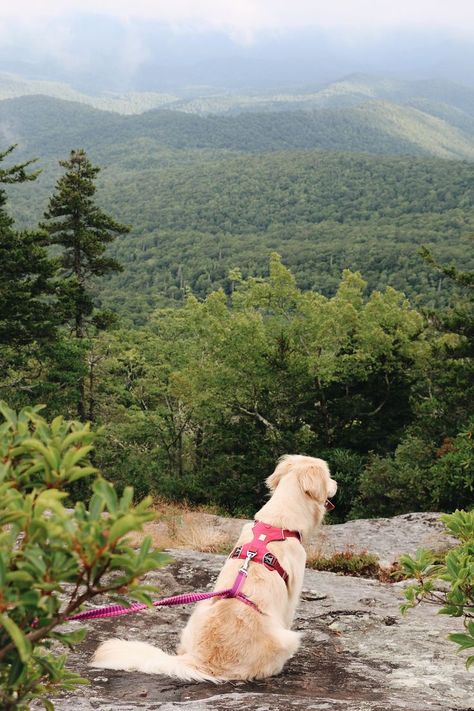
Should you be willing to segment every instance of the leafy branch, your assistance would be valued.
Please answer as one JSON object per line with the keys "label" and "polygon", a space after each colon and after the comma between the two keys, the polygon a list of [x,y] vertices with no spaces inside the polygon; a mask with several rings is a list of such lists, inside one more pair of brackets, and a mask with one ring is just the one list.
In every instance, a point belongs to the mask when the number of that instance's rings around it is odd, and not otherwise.
{"label": "leafy branch", "polygon": [[[133,490],[128,486],[119,498],[112,484],[103,479],[88,461],[96,434],[89,426],[56,418],[49,424],[39,415],[40,407],[26,408],[17,414],[0,402],[0,412],[4,420],[0,427],[0,496],[2,503],[0,514],[0,707],[6,711],[28,708],[28,702],[38,698],[48,710],[53,708],[49,697],[87,681],[65,669],[65,656],[51,655],[52,645],[60,644],[72,648],[85,637],[85,630],[59,631],[59,627],[88,601],[106,593],[123,604],[124,593],[131,599],[150,604],[152,588],[139,580],[144,574],[164,564],[168,558],[159,552],[151,551],[151,540],[145,537],[137,553],[128,542],[126,536],[153,518],[148,498],[133,506]],[[69,487],[74,481],[95,476],[89,503],[79,502],[72,508],[67,507]]]}
{"label": "leafy branch", "polygon": [[[422,602],[440,607],[439,613],[463,618],[465,632],[449,634],[449,639],[458,645],[458,651],[466,651],[474,648],[474,511],[457,510],[452,514],[444,515],[442,519],[449,533],[460,540],[460,545],[448,552],[442,564],[433,563],[432,554],[425,550],[418,550],[415,557],[403,556],[400,560],[404,574],[416,579],[416,583],[407,587],[404,592],[407,602],[401,606],[402,613]],[[466,668],[474,664],[474,653],[466,658]]]}

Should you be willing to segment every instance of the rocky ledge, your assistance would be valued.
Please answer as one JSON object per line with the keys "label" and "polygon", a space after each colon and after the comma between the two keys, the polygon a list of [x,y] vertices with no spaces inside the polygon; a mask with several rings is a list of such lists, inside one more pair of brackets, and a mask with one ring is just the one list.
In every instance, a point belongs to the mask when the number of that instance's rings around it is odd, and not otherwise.
{"label": "rocky ledge", "polygon": [[[289,709],[317,711],[474,711],[474,676],[465,670],[462,658],[454,652],[454,646],[446,638],[448,633],[461,628],[461,621],[438,615],[430,606],[419,607],[402,617],[399,611],[403,584],[386,584],[371,580],[345,577],[334,574],[308,570],[294,628],[304,631],[304,640],[299,651],[278,677],[251,683],[240,682],[220,684],[182,682],[162,676],[95,670],[88,667],[88,661],[96,644],[112,636],[149,641],[169,651],[174,651],[180,632],[191,611],[188,607],[162,609],[89,623],[89,637],[70,657],[70,666],[90,679],[91,684],[55,702],[61,711],[129,711],[141,709],[167,711],[230,711],[235,708],[253,711],[285,711]],[[163,596],[193,590],[205,590],[210,588],[224,560],[222,556],[177,550],[171,552],[175,562],[149,576],[149,582],[158,585]]]}
{"label": "rocky ledge", "polygon": [[364,519],[350,521],[344,524],[326,525],[321,529],[320,544],[323,554],[329,554],[350,548],[354,548],[358,551],[365,550],[378,556],[382,565],[389,565],[398,560],[403,553],[414,554],[419,547],[437,551],[449,548],[457,543],[455,539],[446,534],[445,527],[441,520],[441,514],[432,512],[405,514],[388,518]]}
{"label": "rocky ledge", "polygon": [[[331,514],[326,516],[327,525],[323,525],[319,532],[310,543],[320,555],[329,556],[335,553],[351,550],[358,552],[366,551],[377,555],[382,566],[388,566],[398,560],[402,553],[414,554],[418,548],[427,548],[431,550],[444,550],[456,544],[456,540],[447,535],[439,513],[433,512],[419,512],[400,515],[388,518],[362,519],[331,525]],[[233,519],[207,514],[200,514],[201,519],[210,530],[214,529],[218,534],[222,534],[225,540],[231,542],[237,538],[243,524],[248,522],[242,519]],[[148,524],[148,532],[152,533],[157,524]]]}

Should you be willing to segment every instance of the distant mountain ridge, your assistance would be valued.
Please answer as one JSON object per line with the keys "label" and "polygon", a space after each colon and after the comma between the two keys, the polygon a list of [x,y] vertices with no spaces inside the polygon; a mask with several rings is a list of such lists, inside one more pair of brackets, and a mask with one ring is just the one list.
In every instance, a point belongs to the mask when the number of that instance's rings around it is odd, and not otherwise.
{"label": "distant mountain ridge", "polygon": [[[436,104],[438,116],[414,106],[373,99],[363,104],[350,107],[271,112],[245,112],[228,115],[213,114],[201,116],[180,111],[156,110],[129,116],[103,111],[75,102],[44,96],[25,96],[0,101],[0,143],[18,143],[21,151],[28,151],[43,157],[61,157],[73,147],[81,146],[95,155],[107,159],[107,152],[120,145],[128,152],[131,142],[145,139],[157,147],[166,147],[180,151],[191,149],[246,152],[320,148],[318,149],[393,155],[419,155],[453,159],[474,160],[474,119],[457,107]],[[140,164],[141,158],[137,149],[134,162]]]}
{"label": "distant mountain ridge", "polygon": [[380,99],[398,103],[410,103],[414,101],[423,100],[446,103],[466,111],[474,111],[474,89],[448,80],[441,79],[419,80],[403,80],[372,76],[363,74],[353,74],[329,84],[318,92],[319,96],[329,101],[338,96],[350,96],[355,103],[370,99]]}
{"label": "distant mountain ridge", "polygon": [[206,86],[186,87],[173,94],[166,93],[133,91],[124,93],[104,92],[92,95],[80,92],[72,88],[66,83],[26,79],[18,75],[0,72],[0,100],[31,95],[43,95],[86,104],[98,109],[125,114],[142,113],[151,109],[164,107],[191,113],[205,114],[212,113],[230,113],[250,111],[270,111],[354,107],[375,99],[401,104],[419,104],[423,102],[446,105],[467,113],[474,113],[474,89],[451,81],[438,79],[422,80],[403,80],[372,76],[358,73],[350,75],[316,88],[312,87],[283,88],[277,91],[244,94],[233,91],[222,92]]}
{"label": "distant mountain ridge", "polygon": [[86,94],[70,87],[67,83],[48,81],[26,79],[18,75],[7,73],[0,73],[0,100],[17,98],[25,96],[40,95],[84,104],[103,111],[113,111],[120,114],[129,114],[142,113],[148,110],[172,104],[180,100],[177,96],[155,92],[129,92],[121,94],[112,92],[95,95]]}

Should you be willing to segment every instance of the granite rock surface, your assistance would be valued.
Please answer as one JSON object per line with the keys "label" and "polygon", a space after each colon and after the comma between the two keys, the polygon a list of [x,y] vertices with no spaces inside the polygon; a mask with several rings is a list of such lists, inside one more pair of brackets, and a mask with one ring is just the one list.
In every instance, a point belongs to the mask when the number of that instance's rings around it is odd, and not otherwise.
{"label": "granite rock surface", "polygon": [[[238,682],[221,684],[184,682],[162,676],[91,669],[88,662],[97,644],[112,636],[147,641],[171,652],[175,650],[180,632],[192,610],[188,607],[163,608],[89,623],[89,638],[70,656],[69,665],[89,679],[90,685],[56,700],[56,708],[62,711],[125,711],[158,709],[162,711],[230,711],[234,709],[247,709],[251,711],[283,711],[303,709],[309,711],[474,711],[474,675],[465,669],[462,658],[455,653],[453,644],[446,639],[448,633],[461,628],[461,621],[438,615],[436,609],[429,606],[419,607],[402,617],[399,611],[404,583],[388,584],[366,579],[345,577],[330,573],[307,570],[302,598],[293,628],[304,631],[302,647],[278,677],[252,683]],[[175,562],[147,576],[149,582],[158,585],[163,596],[194,590],[209,590],[224,560],[223,556],[177,550],[171,552]],[[383,537],[377,551],[390,553],[386,524],[381,524],[377,533]],[[375,551],[375,532],[372,539],[367,538],[367,548]],[[420,532],[425,531],[426,525],[419,520]]]}

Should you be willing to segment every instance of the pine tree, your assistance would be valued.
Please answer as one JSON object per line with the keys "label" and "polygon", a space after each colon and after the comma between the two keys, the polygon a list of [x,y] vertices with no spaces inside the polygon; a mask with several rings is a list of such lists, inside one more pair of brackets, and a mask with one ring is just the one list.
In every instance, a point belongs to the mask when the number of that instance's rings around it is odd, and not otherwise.
{"label": "pine tree", "polygon": [[[57,270],[56,262],[49,258],[47,250],[47,236],[42,231],[19,231],[15,229],[14,221],[9,215],[6,209],[7,198],[6,191],[0,187],[0,345],[9,347],[15,350],[36,341],[43,342],[54,339],[56,330],[55,287],[53,280]],[[29,172],[28,168],[34,161],[27,162],[0,169],[0,185],[19,183],[35,180],[39,172]],[[0,163],[14,150],[15,146],[11,146],[5,151],[0,153]]]}
{"label": "pine tree", "polygon": [[[41,226],[48,232],[50,244],[61,247],[60,263],[64,280],[61,292],[61,301],[65,318],[69,321],[76,338],[83,340],[88,337],[90,326],[104,327],[107,323],[106,315],[95,310],[92,289],[93,278],[113,272],[123,269],[117,261],[104,255],[108,245],[119,235],[128,233],[131,228],[117,222],[98,207],[95,203],[94,198],[96,191],[95,179],[100,171],[99,167],[93,166],[83,149],[71,151],[69,158],[59,163],[66,171],[56,184],[56,191],[50,199],[48,208],[44,215],[45,221]],[[86,419],[85,385],[83,377],[79,390],[78,415],[81,420]]]}
{"label": "pine tree", "polygon": [[44,215],[46,222],[41,225],[49,233],[51,245],[59,245],[62,249],[61,264],[66,282],[66,287],[63,295],[66,308],[71,313],[73,329],[77,338],[85,338],[87,324],[94,312],[94,304],[91,292],[92,278],[123,269],[115,259],[104,256],[107,246],[119,235],[128,233],[131,228],[117,222],[100,209],[94,202],[94,196],[96,192],[95,180],[101,168],[92,165],[83,149],[71,151],[69,159],[59,162],[66,171],[56,184],[56,192],[50,199],[48,208]]}

